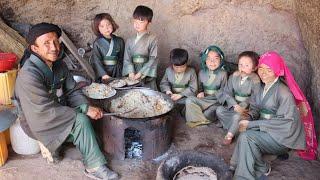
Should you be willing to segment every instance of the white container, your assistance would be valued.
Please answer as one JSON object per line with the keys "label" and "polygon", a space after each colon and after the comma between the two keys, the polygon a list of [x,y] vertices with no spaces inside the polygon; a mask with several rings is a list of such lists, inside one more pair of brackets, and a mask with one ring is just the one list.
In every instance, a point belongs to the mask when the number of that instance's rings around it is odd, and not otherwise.
{"label": "white container", "polygon": [[27,135],[25,133],[22,128],[21,128],[19,119],[17,119],[15,123],[10,127],[10,134],[11,144],[14,151],[18,154],[25,155],[29,155],[36,154],[40,152],[40,148],[37,141],[31,138]]}

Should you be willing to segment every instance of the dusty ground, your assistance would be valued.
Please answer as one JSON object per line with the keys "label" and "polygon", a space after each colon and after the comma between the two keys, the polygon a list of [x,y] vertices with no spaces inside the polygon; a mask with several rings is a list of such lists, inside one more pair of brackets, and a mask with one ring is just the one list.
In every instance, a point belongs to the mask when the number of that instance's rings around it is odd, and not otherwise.
{"label": "dusty ground", "polygon": [[[30,156],[22,156],[16,154],[11,150],[9,159],[5,165],[0,168],[0,180],[18,180],[57,179],[63,179],[67,180],[74,179],[87,179],[83,173],[83,167],[80,154],[75,147],[68,145],[64,151],[64,158],[60,163],[53,165],[47,164],[45,160],[39,154]],[[173,142],[169,152],[173,152],[177,150],[187,150],[192,149],[202,151],[213,152],[223,157],[226,162],[228,162],[235,144],[228,147],[221,146],[220,142],[225,132],[221,129],[216,128],[214,124],[209,125],[192,129],[185,126],[183,119],[179,117],[176,121],[177,125],[176,131],[174,133]],[[272,180],[288,179],[293,180],[295,179],[300,180],[313,180],[320,176],[320,161],[303,161],[293,153],[291,153],[289,159],[284,161],[276,160],[272,161],[272,171],[269,179]],[[121,179],[140,180],[155,179],[159,162],[152,161],[124,160],[126,161],[111,160],[110,164],[113,169],[121,174]]]}

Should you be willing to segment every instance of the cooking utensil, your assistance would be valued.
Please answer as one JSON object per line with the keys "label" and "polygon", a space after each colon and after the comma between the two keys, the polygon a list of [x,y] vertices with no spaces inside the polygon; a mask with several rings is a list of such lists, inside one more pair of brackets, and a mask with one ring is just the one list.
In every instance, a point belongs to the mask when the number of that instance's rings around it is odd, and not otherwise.
{"label": "cooking utensil", "polygon": [[151,96],[159,96],[168,102],[170,109],[169,111],[162,114],[144,118],[130,118],[119,116],[122,114],[114,115],[115,116],[121,118],[123,118],[133,120],[137,120],[142,121],[140,120],[145,120],[145,121],[153,119],[168,113],[171,111],[174,106],[174,103],[171,98],[167,95],[163,93],[149,89],[150,88],[141,87],[140,89],[140,87],[136,89],[127,89],[119,91],[117,91],[117,94],[109,99],[102,102],[103,103],[103,107],[105,111],[110,112],[109,108],[111,104],[111,101],[118,98],[123,96],[129,92],[134,90],[135,91],[140,91],[146,95]]}
{"label": "cooking utensil", "polygon": [[134,111],[134,110],[138,108],[134,108],[132,109],[124,112],[120,112],[108,113],[104,113],[103,116],[110,116],[124,114]]}
{"label": "cooking utensil", "polygon": [[130,86],[126,87],[116,88],[118,90],[124,90],[137,89],[144,89],[153,90],[151,88],[138,86]]}
{"label": "cooking utensil", "polygon": [[[89,93],[87,88],[91,88],[92,87],[87,87],[85,88],[82,89],[82,90],[84,94],[88,97],[92,99],[100,100],[109,98],[114,96],[115,94],[116,96],[116,90],[114,88],[110,87],[107,88],[111,88],[110,92],[107,92],[109,93],[105,96],[99,96],[99,94]],[[98,84],[102,86],[106,86],[108,85],[102,84]],[[92,83],[91,85],[93,85]]]}
{"label": "cooking utensil", "polygon": [[70,90],[58,97],[58,99],[62,99],[67,96],[74,92],[75,91],[87,86],[89,86],[91,83],[84,81],[80,81],[82,82],[78,82],[74,88]]}

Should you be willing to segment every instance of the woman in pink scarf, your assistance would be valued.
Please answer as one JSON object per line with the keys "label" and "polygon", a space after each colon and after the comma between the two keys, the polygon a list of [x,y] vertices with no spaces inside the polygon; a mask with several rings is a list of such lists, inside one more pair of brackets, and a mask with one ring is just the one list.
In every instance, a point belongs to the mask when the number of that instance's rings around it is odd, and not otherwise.
{"label": "woman in pink scarf", "polygon": [[[234,179],[255,179],[266,176],[270,173],[272,167],[262,159],[262,154],[271,154],[280,155],[285,153],[290,149],[296,149],[302,158],[307,160],[311,160],[316,158],[317,143],[315,134],[313,118],[310,107],[304,95],[297,84],[281,56],[275,52],[267,52],[259,58],[258,74],[264,84],[260,89],[258,94],[251,99],[249,112],[247,117],[240,121],[239,126],[239,131],[242,132],[239,137],[234,152],[230,161],[231,167],[235,169]],[[284,83],[281,78],[284,77]]]}

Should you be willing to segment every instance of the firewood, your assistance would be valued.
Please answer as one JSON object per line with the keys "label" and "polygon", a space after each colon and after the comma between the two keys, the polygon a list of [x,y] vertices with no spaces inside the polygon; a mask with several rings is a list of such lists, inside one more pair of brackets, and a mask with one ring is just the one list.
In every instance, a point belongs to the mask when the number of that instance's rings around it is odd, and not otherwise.
{"label": "firewood", "polygon": [[11,52],[15,53],[18,57],[19,60],[23,55],[24,51],[27,46],[27,43],[25,39],[17,32],[4,23],[2,19],[0,19],[0,47],[1,51],[6,52]]}

